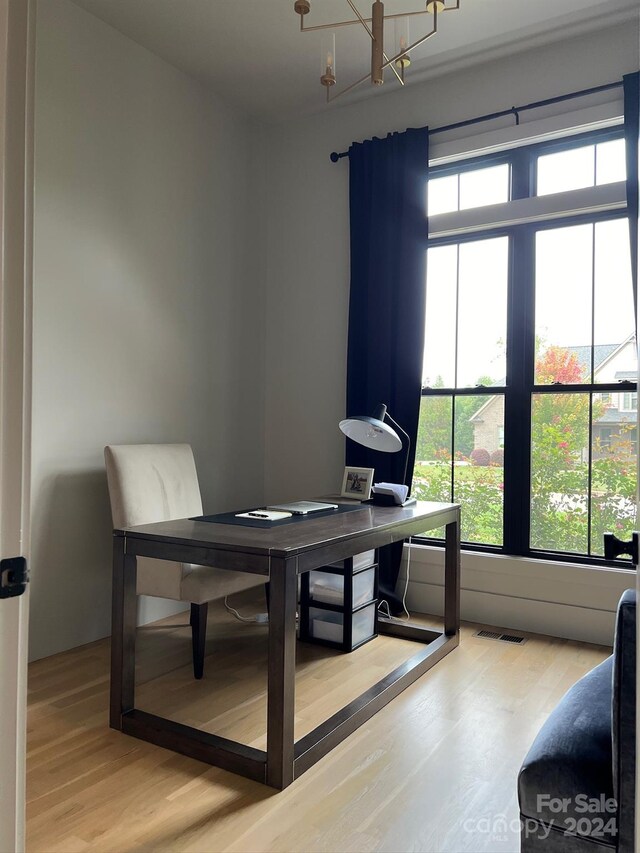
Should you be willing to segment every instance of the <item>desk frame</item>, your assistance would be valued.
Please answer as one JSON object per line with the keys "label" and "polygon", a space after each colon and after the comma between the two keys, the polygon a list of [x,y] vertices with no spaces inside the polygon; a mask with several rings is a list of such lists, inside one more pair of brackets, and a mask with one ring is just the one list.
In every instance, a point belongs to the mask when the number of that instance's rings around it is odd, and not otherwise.
{"label": "desk frame", "polygon": [[[159,534],[149,538],[135,530],[114,531],[110,720],[111,728],[280,789],[284,789],[432,667],[459,644],[460,612],[460,508],[454,504],[439,505],[440,509],[426,517],[401,519],[390,526],[375,528],[340,541],[330,541],[291,556],[251,553],[192,543]],[[143,556],[262,574],[270,583],[267,721],[267,752],[134,708],[137,556]],[[444,631],[438,632],[413,624],[379,618],[378,633],[414,641],[422,646],[416,654],[296,742],[294,737],[297,576],[326,564],[442,526],[446,526],[445,557]]]}

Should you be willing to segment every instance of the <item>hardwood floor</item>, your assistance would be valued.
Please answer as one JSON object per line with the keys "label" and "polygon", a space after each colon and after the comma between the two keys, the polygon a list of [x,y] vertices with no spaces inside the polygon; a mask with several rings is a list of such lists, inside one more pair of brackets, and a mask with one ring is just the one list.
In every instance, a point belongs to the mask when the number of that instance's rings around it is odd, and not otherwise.
{"label": "hardwood floor", "polygon": [[[113,731],[107,726],[109,642],[105,640],[37,662],[31,665],[28,758],[28,850],[32,853],[155,851],[400,851],[514,853],[518,850],[516,776],[522,759],[542,722],[571,684],[610,653],[606,648],[532,635],[522,647],[473,637],[478,625],[464,625],[461,645],[283,793]],[[238,623],[216,602],[210,608],[204,680],[192,679],[188,613],[138,630],[138,707],[263,748],[266,725],[266,626]],[[299,644],[295,733],[299,737],[412,654],[413,643],[381,637],[349,655]],[[240,609],[256,611],[246,598]]]}

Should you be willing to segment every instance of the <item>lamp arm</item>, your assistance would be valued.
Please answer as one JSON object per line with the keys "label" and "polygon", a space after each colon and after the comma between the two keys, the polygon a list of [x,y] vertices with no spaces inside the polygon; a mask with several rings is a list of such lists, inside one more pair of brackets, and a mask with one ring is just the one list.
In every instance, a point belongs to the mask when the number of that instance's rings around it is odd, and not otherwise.
{"label": "lamp arm", "polygon": [[411,443],[410,438],[406,431],[392,418],[390,414],[386,410],[384,417],[389,420],[394,427],[401,435],[405,439],[407,444],[405,456],[405,462],[403,480],[403,485],[408,485],[407,482],[408,458],[409,459]]}

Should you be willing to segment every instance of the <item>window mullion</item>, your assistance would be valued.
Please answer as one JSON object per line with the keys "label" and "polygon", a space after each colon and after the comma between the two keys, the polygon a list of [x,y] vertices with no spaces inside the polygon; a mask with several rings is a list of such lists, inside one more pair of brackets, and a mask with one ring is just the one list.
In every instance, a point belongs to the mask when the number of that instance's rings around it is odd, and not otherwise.
{"label": "window mullion", "polygon": [[534,195],[533,179],[532,158],[530,150],[525,148],[513,150],[511,160],[511,201],[518,199],[530,198]]}
{"label": "window mullion", "polygon": [[[458,376],[459,333],[460,299],[460,246],[458,245],[456,249],[456,287],[455,310],[455,337],[454,360],[454,385],[456,389],[459,385]],[[456,398],[455,393],[452,397],[451,444],[451,457],[450,488],[451,500],[455,501],[455,469],[456,437],[455,433],[456,413]],[[460,181],[458,175],[458,206],[460,201]]]}

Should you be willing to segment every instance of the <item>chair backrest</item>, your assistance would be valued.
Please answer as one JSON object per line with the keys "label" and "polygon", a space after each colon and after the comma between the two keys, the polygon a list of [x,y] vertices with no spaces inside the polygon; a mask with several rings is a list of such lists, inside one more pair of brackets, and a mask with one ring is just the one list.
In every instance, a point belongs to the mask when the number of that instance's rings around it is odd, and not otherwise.
{"label": "chair backrest", "polygon": [[143,444],[139,445],[114,445],[105,447],[105,460],[114,529],[119,529],[137,525],[188,517],[202,514],[202,503],[193,453],[189,444]]}

